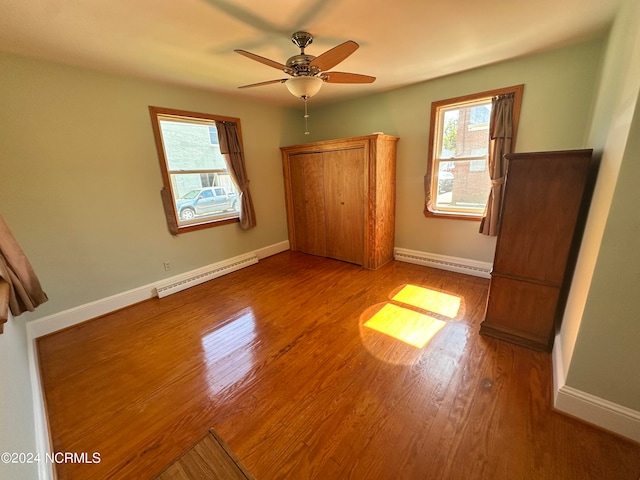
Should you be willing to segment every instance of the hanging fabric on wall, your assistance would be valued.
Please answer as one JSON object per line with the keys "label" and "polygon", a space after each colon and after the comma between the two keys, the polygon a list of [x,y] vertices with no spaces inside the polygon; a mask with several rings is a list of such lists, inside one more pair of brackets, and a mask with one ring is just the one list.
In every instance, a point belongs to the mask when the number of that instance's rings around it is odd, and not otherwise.
{"label": "hanging fabric on wall", "polygon": [[34,311],[36,307],[48,300],[48,298],[43,290],[30,262],[7,225],[4,219],[0,214],[0,278],[4,280],[10,285],[9,306],[12,316],[17,316],[27,311]]}
{"label": "hanging fabric on wall", "polygon": [[492,100],[492,108],[490,122],[489,166],[491,182],[491,191],[480,226],[479,233],[490,236],[497,236],[503,187],[506,173],[506,163],[504,159],[504,155],[512,152],[513,128],[513,119],[514,93],[496,96]]}
{"label": "hanging fabric on wall", "polygon": [[255,212],[251,195],[249,188],[249,180],[246,171],[244,159],[244,155],[237,124],[233,122],[222,122],[216,121],[216,125],[220,146],[220,150],[224,157],[229,171],[240,192],[241,207],[239,212],[240,228],[244,230],[250,229],[256,226]]}

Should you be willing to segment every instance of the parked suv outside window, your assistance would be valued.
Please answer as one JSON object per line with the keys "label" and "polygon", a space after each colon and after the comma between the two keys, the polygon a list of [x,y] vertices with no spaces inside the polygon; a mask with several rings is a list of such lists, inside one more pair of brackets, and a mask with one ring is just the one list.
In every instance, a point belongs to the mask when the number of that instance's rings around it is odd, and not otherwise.
{"label": "parked suv outside window", "polygon": [[220,212],[229,211],[238,211],[238,198],[236,193],[228,193],[224,187],[207,187],[200,189],[196,189],[189,192],[182,197],[176,200],[176,208],[181,220],[190,220],[198,216],[207,215]]}

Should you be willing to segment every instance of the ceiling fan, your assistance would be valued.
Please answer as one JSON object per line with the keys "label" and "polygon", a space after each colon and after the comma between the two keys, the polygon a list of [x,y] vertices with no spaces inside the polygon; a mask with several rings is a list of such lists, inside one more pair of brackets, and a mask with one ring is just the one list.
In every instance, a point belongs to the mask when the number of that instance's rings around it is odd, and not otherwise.
{"label": "ceiling fan", "polygon": [[358,49],[359,45],[353,41],[347,41],[325,52],[317,57],[305,53],[305,49],[313,40],[313,36],[309,32],[298,31],[292,35],[291,40],[301,50],[300,54],[291,57],[283,64],[252,53],[244,50],[236,49],[235,52],[266,65],[282,71],[291,77],[256,83],[242,86],[238,88],[248,88],[278,83],[284,83],[293,95],[306,101],[318,92],[324,82],[331,83],[355,84],[372,83],[376,78],[371,76],[352,73],[327,71],[341,62]]}

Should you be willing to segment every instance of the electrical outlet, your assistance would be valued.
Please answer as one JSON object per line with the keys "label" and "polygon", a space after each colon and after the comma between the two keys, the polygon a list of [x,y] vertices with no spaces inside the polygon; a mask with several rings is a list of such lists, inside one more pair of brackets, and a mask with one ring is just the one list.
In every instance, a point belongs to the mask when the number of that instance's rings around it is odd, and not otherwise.
{"label": "electrical outlet", "polygon": [[163,261],[163,266],[165,271],[170,271],[171,269],[171,265],[169,261],[165,261],[164,263]]}

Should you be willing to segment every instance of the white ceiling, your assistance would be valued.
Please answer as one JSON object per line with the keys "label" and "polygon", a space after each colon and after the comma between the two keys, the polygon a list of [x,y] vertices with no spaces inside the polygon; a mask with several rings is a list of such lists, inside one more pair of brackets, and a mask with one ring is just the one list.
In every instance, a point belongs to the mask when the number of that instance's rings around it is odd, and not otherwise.
{"label": "white ceiling", "polygon": [[621,0],[220,0],[0,0],[0,50],[105,71],[149,78],[287,105],[299,103],[281,84],[238,90],[237,86],[286,77],[282,72],[234,53],[233,49],[243,49],[282,63],[300,51],[290,41],[291,34],[300,29],[314,34],[314,42],[305,52],[316,56],[346,40],[355,40],[361,48],[332,70],[360,73],[377,77],[376,83],[365,85],[325,84],[313,102],[320,103],[395,88],[515,57],[583,40],[598,34],[610,25]]}

